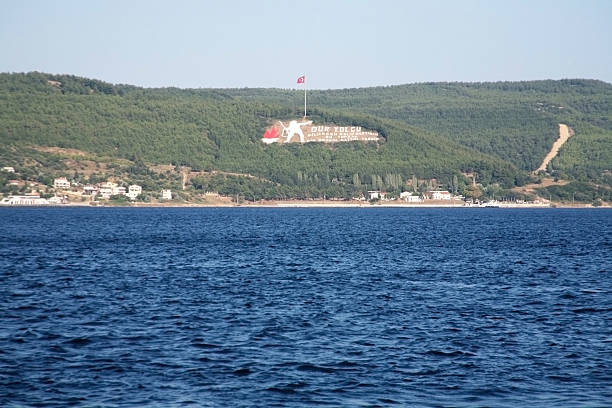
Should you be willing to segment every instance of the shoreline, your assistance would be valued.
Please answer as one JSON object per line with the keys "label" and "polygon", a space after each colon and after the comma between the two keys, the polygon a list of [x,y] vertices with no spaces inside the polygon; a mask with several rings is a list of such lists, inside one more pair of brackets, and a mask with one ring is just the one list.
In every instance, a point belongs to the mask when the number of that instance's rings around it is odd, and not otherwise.
{"label": "shoreline", "polygon": [[47,208],[72,208],[76,207],[81,208],[454,208],[489,209],[493,208],[498,209],[532,209],[536,208],[545,209],[561,209],[565,208],[580,209],[610,209],[612,207],[604,205],[597,207],[587,204],[568,204],[562,203],[540,204],[506,204],[500,203],[494,206],[479,206],[460,204],[450,204],[437,202],[429,203],[393,203],[378,204],[346,202],[327,202],[315,201],[311,202],[305,201],[303,202],[291,201],[284,202],[280,201],[269,201],[271,202],[249,203],[168,203],[131,203],[127,205],[91,205],[87,203],[50,204],[44,205],[0,205],[0,208],[24,207]]}

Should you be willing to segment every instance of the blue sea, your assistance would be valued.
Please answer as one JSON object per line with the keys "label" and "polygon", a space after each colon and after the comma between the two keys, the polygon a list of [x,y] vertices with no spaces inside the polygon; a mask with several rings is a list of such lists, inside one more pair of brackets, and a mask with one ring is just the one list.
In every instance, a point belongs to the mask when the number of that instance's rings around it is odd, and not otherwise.
{"label": "blue sea", "polygon": [[390,406],[457,407],[612,407],[612,211],[603,209],[404,209],[129,208],[0,208],[0,407],[200,407],[386,407]]}

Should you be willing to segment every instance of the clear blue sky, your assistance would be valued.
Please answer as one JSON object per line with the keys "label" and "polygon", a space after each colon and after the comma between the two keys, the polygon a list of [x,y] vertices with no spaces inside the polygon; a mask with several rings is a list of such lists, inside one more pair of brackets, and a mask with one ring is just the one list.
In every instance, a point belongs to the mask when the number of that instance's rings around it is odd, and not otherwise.
{"label": "clear blue sky", "polygon": [[480,81],[589,78],[612,82],[612,0],[590,1],[543,0],[455,1],[362,1],[358,0],[248,1],[175,1],[3,0],[0,4],[0,72],[19,72],[36,71],[73,74],[112,82],[151,87],[172,86],[185,87],[267,87],[294,88],[299,75],[306,72],[309,88],[345,88],[433,81]]}

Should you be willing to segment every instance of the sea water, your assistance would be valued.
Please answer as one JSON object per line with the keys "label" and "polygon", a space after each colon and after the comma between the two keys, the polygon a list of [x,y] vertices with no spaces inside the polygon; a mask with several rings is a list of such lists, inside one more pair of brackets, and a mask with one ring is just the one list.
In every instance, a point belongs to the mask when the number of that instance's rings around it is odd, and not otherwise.
{"label": "sea water", "polygon": [[296,407],[327,406],[612,406],[612,210],[554,209],[379,209],[32,208],[0,208],[0,407],[127,406]]}

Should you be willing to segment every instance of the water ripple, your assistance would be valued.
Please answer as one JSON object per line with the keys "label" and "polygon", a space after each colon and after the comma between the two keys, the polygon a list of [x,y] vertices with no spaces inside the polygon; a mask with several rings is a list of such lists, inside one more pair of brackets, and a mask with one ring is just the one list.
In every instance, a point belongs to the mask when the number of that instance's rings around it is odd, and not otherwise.
{"label": "water ripple", "polygon": [[26,407],[85,406],[437,406],[607,406],[611,398],[612,297],[611,263],[612,217],[609,211],[543,210],[536,211],[407,209],[52,209],[1,208],[0,221],[0,405]]}

